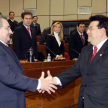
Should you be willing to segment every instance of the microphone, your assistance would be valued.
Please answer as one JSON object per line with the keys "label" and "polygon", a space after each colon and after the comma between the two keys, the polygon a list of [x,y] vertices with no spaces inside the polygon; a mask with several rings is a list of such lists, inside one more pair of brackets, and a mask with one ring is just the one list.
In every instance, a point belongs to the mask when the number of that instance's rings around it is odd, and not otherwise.
{"label": "microphone", "polygon": [[46,46],[46,47],[52,54],[56,56],[56,54],[50,49]]}
{"label": "microphone", "polygon": [[80,53],[73,49],[70,49],[73,51],[80,55]]}

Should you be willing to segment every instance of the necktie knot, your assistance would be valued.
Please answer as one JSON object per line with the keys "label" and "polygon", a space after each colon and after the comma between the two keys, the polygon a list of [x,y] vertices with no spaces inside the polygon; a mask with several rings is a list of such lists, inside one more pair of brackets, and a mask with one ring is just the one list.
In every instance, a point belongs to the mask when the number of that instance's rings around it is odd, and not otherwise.
{"label": "necktie knot", "polygon": [[96,54],[97,52],[97,50],[98,48],[95,46],[94,45],[94,50],[90,63]]}
{"label": "necktie knot", "polygon": [[94,46],[94,52],[97,52],[97,48],[98,47]]}
{"label": "necktie knot", "polygon": [[84,41],[82,33],[80,36],[83,44],[84,46]]}

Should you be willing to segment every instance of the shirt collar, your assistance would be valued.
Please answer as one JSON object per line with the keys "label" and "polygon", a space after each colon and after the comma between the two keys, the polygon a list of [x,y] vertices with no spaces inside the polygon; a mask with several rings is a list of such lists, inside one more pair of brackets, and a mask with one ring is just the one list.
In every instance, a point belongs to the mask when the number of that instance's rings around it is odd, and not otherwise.
{"label": "shirt collar", "polygon": [[13,20],[11,19],[10,19],[13,23],[14,22],[14,18]]}
{"label": "shirt collar", "polygon": [[30,30],[30,26],[28,27],[24,24],[22,25],[24,25],[26,29],[29,28]]}
{"label": "shirt collar", "polygon": [[0,40],[1,43],[8,47],[8,44],[7,44]]}
{"label": "shirt collar", "polygon": [[[97,53],[99,51],[102,46],[107,40],[108,38],[104,40],[97,45]],[[94,47],[93,45],[93,49],[94,51]]]}
{"label": "shirt collar", "polygon": [[54,32],[55,37],[56,36],[59,36],[59,33]]}
{"label": "shirt collar", "polygon": [[76,31],[80,34],[78,35],[83,35],[83,33],[81,34],[78,30]]}

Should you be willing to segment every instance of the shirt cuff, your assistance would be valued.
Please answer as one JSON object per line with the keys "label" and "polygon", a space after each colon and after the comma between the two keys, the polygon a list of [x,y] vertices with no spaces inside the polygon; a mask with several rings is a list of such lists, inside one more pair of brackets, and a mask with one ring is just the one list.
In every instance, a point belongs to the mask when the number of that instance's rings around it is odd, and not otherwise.
{"label": "shirt cuff", "polygon": [[37,89],[38,91],[41,87],[41,82],[38,78],[38,84]]}
{"label": "shirt cuff", "polygon": [[56,79],[57,83],[57,85],[62,86],[62,84],[59,78],[57,77],[53,77]]}

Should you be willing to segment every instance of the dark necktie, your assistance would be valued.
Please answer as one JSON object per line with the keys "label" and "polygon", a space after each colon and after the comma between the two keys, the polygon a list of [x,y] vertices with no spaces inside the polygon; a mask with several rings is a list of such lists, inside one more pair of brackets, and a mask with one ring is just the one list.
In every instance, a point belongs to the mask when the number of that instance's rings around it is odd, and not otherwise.
{"label": "dark necktie", "polygon": [[28,27],[27,30],[29,34],[30,38],[31,38],[30,32]]}
{"label": "dark necktie", "polygon": [[84,46],[84,41],[82,33],[81,36],[80,34],[81,38],[83,44]]}
{"label": "dark necktie", "polygon": [[91,58],[90,63],[92,61],[97,52],[97,47],[95,45],[94,50],[94,52]]}

